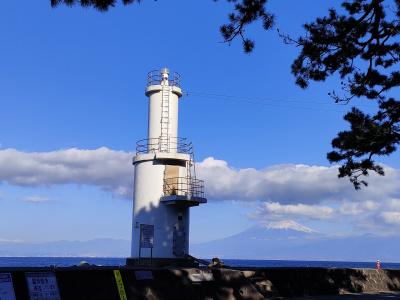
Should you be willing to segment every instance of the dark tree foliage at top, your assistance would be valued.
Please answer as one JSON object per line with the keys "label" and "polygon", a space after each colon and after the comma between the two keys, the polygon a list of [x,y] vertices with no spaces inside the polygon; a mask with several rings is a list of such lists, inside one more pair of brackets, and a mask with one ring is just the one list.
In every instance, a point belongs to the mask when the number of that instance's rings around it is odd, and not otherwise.
{"label": "dark tree foliage at top", "polygon": [[[233,12],[228,15],[229,23],[225,24],[220,27],[220,31],[223,37],[225,42],[229,43],[236,38],[241,38],[244,50],[247,54],[252,51],[254,47],[254,41],[245,36],[245,27],[258,20],[262,20],[263,27],[266,31],[272,28],[274,19],[273,15],[266,11],[265,7],[267,0],[225,0],[235,5]],[[115,6],[118,1],[116,0],[50,0],[52,8],[60,4],[64,4],[70,6],[77,4],[83,7],[93,7],[100,11],[106,11]],[[120,2],[126,5],[141,2],[141,0],[121,0]],[[219,0],[213,0],[216,2]]]}
{"label": "dark tree foliage at top", "polygon": [[[384,169],[373,161],[374,156],[389,155],[395,151],[400,142],[400,101],[393,96],[400,86],[400,73],[399,69],[400,49],[399,39],[400,31],[400,0],[349,0],[342,3],[343,13],[331,8],[327,16],[318,18],[314,21],[304,25],[306,34],[298,39],[294,39],[286,35],[281,35],[286,43],[294,43],[302,50],[292,65],[292,72],[296,78],[296,84],[303,88],[307,87],[311,81],[323,81],[337,73],[342,79],[341,87],[343,95],[334,91],[329,95],[338,103],[349,103],[354,98],[365,98],[378,103],[378,108],[375,115],[366,114],[354,107],[343,117],[350,125],[350,130],[339,132],[332,142],[334,150],[327,155],[329,162],[342,164],[339,170],[339,177],[349,177],[356,190],[368,183],[362,179],[372,171],[384,176]],[[265,30],[273,28],[274,16],[266,10],[267,0],[226,0],[234,5],[233,12],[228,15],[229,22],[221,26],[220,30],[225,42],[229,43],[237,38],[241,39],[245,52],[251,52],[254,47],[254,41],[246,37],[245,30],[247,26],[260,20]],[[65,4],[70,5],[78,4],[88,7],[93,7],[104,12],[116,4],[117,0],[51,0],[51,5]],[[141,0],[120,0],[124,4],[130,4]]]}
{"label": "dark tree foliage at top", "polygon": [[[78,4],[84,7],[93,7],[101,11],[107,11],[110,7],[114,7],[117,1],[115,0],[50,0],[52,8],[60,4],[65,4],[69,6],[74,6],[72,5]],[[136,2],[140,2],[140,0],[121,0],[121,2],[125,5],[130,4]]]}
{"label": "dark tree foliage at top", "polygon": [[368,175],[370,170],[384,176],[383,168],[374,162],[373,157],[392,154],[400,142],[400,100],[389,96],[400,86],[400,74],[399,70],[400,48],[399,40],[400,26],[400,0],[391,1],[377,0],[355,0],[343,2],[344,14],[340,14],[332,8],[327,17],[317,18],[314,22],[304,25],[307,35],[295,41],[287,37],[285,41],[294,42],[301,47],[301,52],[292,65],[292,71],[296,78],[296,83],[303,88],[307,87],[310,81],[323,81],[333,74],[338,73],[342,79],[342,88],[344,95],[340,96],[335,91],[331,95],[336,102],[348,103],[355,97],[362,97],[377,101],[379,106],[376,114],[372,116],[354,108],[343,117],[350,123],[350,130],[341,132],[332,140],[332,145],[335,150],[327,154],[328,161],[343,163],[339,170],[339,177],[348,176],[356,189],[368,183],[360,178]]}
{"label": "dark tree foliage at top", "polygon": [[267,0],[244,0],[240,1],[236,0],[226,0],[229,2],[235,3],[234,12],[230,13],[228,17],[229,19],[229,23],[225,24],[220,27],[220,31],[225,41],[229,43],[237,37],[240,37],[242,40],[244,51],[247,53],[252,52],[254,45],[254,41],[246,37],[245,36],[245,30],[246,26],[258,20],[262,19],[263,28],[266,30],[272,29],[274,21],[274,16],[266,11],[265,7]]}

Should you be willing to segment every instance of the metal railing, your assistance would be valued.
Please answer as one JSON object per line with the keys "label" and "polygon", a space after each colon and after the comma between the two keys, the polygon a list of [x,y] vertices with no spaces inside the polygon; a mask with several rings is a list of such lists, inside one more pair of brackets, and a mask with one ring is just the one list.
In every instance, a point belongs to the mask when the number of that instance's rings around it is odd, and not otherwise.
{"label": "metal railing", "polygon": [[[148,73],[147,78],[147,86],[155,85],[159,85],[163,82],[162,70],[153,70]],[[170,73],[168,78],[169,86],[175,86],[180,87],[181,79],[181,77],[179,73],[173,72],[174,73]]]}
{"label": "metal railing", "polygon": [[174,195],[192,197],[199,197],[204,198],[204,181],[195,178],[181,177],[173,177],[164,179],[164,196],[170,196]]}
{"label": "metal railing", "polygon": [[169,137],[167,138],[155,138],[145,139],[139,140],[136,144],[136,154],[141,154],[157,152],[174,152],[192,155],[193,153],[193,147],[192,143],[185,138],[175,137]]}

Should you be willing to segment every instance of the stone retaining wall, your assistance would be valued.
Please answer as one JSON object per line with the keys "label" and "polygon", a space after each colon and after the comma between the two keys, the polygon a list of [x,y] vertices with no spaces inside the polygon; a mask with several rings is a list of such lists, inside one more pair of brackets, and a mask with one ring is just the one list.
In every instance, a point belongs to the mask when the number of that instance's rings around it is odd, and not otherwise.
{"label": "stone retaining wall", "polygon": [[73,267],[69,268],[18,268],[0,269],[0,273],[7,272],[11,273],[17,300],[22,299],[30,299],[26,279],[26,272],[54,272],[57,279],[59,292],[62,299],[121,299],[114,271],[119,270],[127,299],[258,299],[312,295],[336,295],[346,293],[371,293],[395,291],[400,291],[400,270],[345,269],[305,268],[269,268],[248,270],[184,268],[162,269],[146,269],[123,267]]}

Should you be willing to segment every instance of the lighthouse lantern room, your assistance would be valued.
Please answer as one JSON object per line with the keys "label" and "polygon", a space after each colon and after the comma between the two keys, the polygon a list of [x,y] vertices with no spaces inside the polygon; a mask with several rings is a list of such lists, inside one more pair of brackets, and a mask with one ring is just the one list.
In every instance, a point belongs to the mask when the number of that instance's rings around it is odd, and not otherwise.
{"label": "lighthouse lantern room", "polygon": [[150,72],[147,79],[147,85],[145,93],[149,100],[148,129],[148,138],[137,142],[136,154],[133,161],[135,167],[133,213],[131,257],[127,259],[127,264],[138,264],[151,263],[157,265],[173,264],[186,261],[189,250],[189,208],[207,202],[204,195],[204,182],[196,178],[193,146],[187,139],[178,137],[178,103],[182,93],[179,73],[170,73],[168,69],[164,69]]}

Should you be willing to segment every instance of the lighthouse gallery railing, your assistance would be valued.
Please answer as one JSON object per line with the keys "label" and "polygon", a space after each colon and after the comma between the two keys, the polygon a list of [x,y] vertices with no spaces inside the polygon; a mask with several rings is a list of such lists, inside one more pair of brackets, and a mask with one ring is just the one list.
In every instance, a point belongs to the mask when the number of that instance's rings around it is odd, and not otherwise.
{"label": "lighthouse gallery railing", "polygon": [[[147,86],[155,85],[159,85],[162,83],[163,79],[161,70],[153,70],[148,73],[147,78]],[[168,80],[169,86],[175,86],[180,87],[181,81],[181,77],[179,73],[173,72],[174,73],[170,74]]]}
{"label": "lighthouse gallery railing", "polygon": [[168,196],[175,195],[179,196],[198,197],[204,198],[204,181],[199,179],[183,177],[175,177],[169,178],[164,179],[164,196]]}
{"label": "lighthouse gallery railing", "polygon": [[155,138],[145,139],[139,140],[136,144],[136,154],[143,154],[155,152],[174,152],[192,155],[193,153],[193,147],[192,143],[185,138],[174,137],[170,137],[166,139],[162,138]]}

